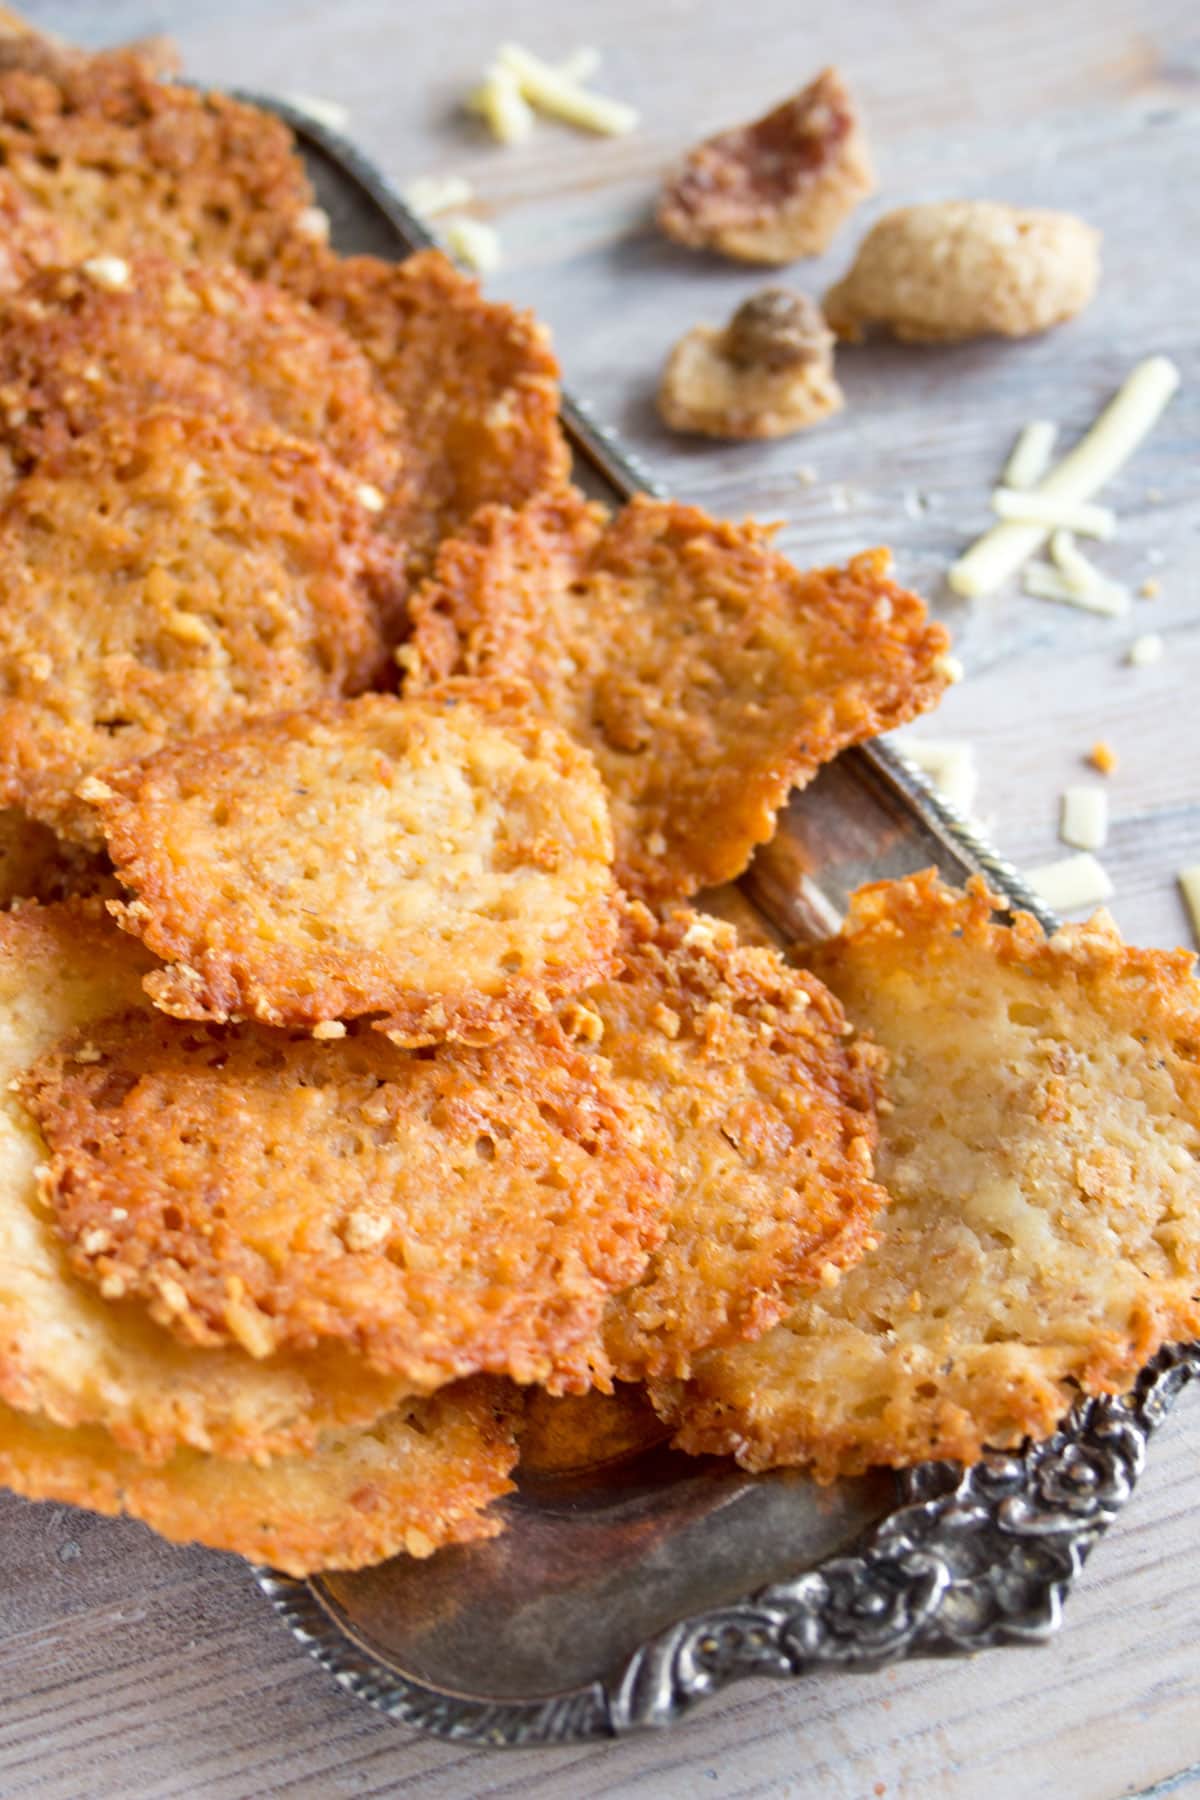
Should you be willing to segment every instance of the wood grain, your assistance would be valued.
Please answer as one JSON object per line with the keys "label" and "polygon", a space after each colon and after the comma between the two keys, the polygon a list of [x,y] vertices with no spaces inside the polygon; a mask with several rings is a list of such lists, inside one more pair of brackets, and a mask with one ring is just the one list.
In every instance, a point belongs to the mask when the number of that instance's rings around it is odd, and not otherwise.
{"label": "wood grain", "polygon": [[[876,540],[893,544],[902,576],[929,592],[956,633],[969,678],[948,697],[936,733],[969,737],[984,768],[980,807],[1005,851],[1028,865],[1056,855],[1057,796],[1099,735],[1119,751],[1108,862],[1125,931],[1150,943],[1187,939],[1173,873],[1200,856],[1200,531],[1196,241],[1200,240],[1200,71],[1192,0],[1070,0],[1006,10],[980,0],[867,0],[820,15],[786,0],[578,1],[569,11],[544,0],[447,0],[436,12],[376,0],[211,0],[201,8],[176,0],[67,0],[29,8],[37,22],[92,43],[166,28],[180,39],[191,72],[215,83],[336,98],[350,108],[353,134],[394,178],[463,171],[501,230],[507,260],[493,287],[537,308],[553,325],[569,379],[679,493],[719,511],[783,519],[782,543],[805,560],[832,558]],[[428,1800],[491,1796],[911,1796],[913,1800],[1100,1800],[1143,1792],[1200,1793],[1200,1570],[1195,1559],[1200,1413],[1193,1396],[1157,1444],[1145,1486],[1088,1571],[1053,1647],[777,1687],[758,1682],[730,1692],[672,1732],[599,1748],[500,1755],[415,1738],[343,1696],[278,1626],[237,1562],[169,1549],[140,1528],[0,1498],[0,1797],[46,1800],[419,1794]],[[868,218],[899,201],[966,193],[1077,209],[1105,230],[1105,277],[1098,303],[1078,322],[1040,341],[931,351],[872,346],[842,356],[847,412],[806,437],[773,446],[692,446],[660,429],[651,402],[658,368],[674,337],[699,317],[721,318],[757,278],[664,244],[648,223],[659,170],[691,138],[773,101],[828,59],[844,66],[867,105],[884,188],[821,261],[793,272],[814,293],[839,274]],[[986,494],[1021,423],[1039,415],[1078,432],[1136,359],[1155,350],[1179,360],[1186,385],[1154,439],[1110,493],[1123,526],[1102,560],[1122,580],[1160,579],[1162,593],[1120,624],[1013,595],[964,606],[943,593],[943,570],[986,518]],[[502,152],[459,116],[456,103],[503,34],[555,55],[588,41],[605,51],[603,82],[644,110],[642,131],[605,143],[545,124],[528,145]],[[1128,640],[1144,629],[1163,633],[1169,652],[1158,666],[1133,672],[1122,661]]]}

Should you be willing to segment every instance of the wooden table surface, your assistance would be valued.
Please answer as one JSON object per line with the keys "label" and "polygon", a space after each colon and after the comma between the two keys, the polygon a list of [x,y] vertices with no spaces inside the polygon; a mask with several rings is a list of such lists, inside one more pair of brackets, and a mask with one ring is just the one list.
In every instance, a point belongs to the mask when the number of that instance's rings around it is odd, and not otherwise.
{"label": "wooden table surface", "polygon": [[[784,520],[783,543],[803,560],[827,560],[879,540],[895,546],[901,577],[926,590],[954,631],[968,673],[929,732],[970,738],[983,772],[979,809],[1011,857],[1030,866],[1055,856],[1058,795],[1097,736],[1118,750],[1108,862],[1126,935],[1159,944],[1190,940],[1173,875],[1200,856],[1200,494],[1197,489],[1200,148],[1200,46],[1194,0],[1072,0],[998,8],[989,0],[867,0],[821,11],[786,0],[508,0],[449,0],[426,8],[379,0],[109,0],[33,5],[34,21],[91,43],[167,29],[180,40],[190,72],[215,84],[331,98],[349,107],[352,133],[396,181],[449,170],[469,175],[505,246],[493,291],[537,307],[552,325],[569,382],[630,439],[674,490],[719,512]],[[1200,1792],[1200,1410],[1193,1396],[1162,1435],[1141,1491],[1086,1573],[1052,1647],[728,1692],[673,1731],[597,1748],[499,1754],[418,1738],[344,1696],[280,1627],[236,1560],[168,1548],[141,1528],[0,1497],[0,1797],[93,1797],[466,1796],[773,1795],[1032,1800]],[[883,188],[818,265],[798,266],[793,278],[819,293],[876,211],[920,197],[982,196],[1075,209],[1105,231],[1105,274],[1099,299],[1080,320],[1040,340],[939,350],[869,347],[842,356],[847,411],[828,425],[773,447],[719,447],[673,439],[656,422],[651,395],[670,341],[699,317],[719,318],[757,283],[753,273],[687,255],[655,235],[649,212],[662,165],[695,136],[780,98],[828,60],[853,79],[868,112]],[[1152,440],[1110,492],[1123,524],[1103,560],[1122,580],[1162,584],[1123,623],[1007,593],[969,606],[946,595],[941,576],[957,551],[987,521],[986,496],[1018,427],[1038,415],[1080,430],[1136,360],[1154,351],[1177,359],[1186,385]],[[585,42],[604,51],[602,85],[643,110],[637,134],[607,142],[544,123],[529,144],[507,151],[486,141],[455,105],[502,35],[556,57]],[[1151,629],[1166,637],[1166,658],[1140,671],[1122,661],[1132,636]]]}

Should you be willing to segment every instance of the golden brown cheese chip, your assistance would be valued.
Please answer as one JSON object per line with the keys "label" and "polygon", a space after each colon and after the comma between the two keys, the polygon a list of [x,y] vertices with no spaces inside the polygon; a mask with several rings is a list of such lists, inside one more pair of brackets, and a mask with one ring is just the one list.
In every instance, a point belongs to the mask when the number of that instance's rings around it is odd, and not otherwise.
{"label": "golden brown cheese chip", "polygon": [[19,808],[0,808],[0,908],[7,908],[16,901],[31,900],[50,902],[76,896],[99,894],[115,896],[120,892],[106,859],[63,841],[48,827],[26,816]]}
{"label": "golden brown cheese chip", "polygon": [[897,209],[877,221],[861,245],[848,275],[825,295],[824,312],[839,335],[855,341],[871,326],[882,326],[899,339],[917,342],[950,342],[993,334],[1017,338],[1040,332],[1075,315],[1091,300],[1098,282],[1100,233],[1072,215],[980,201],[947,201]]}
{"label": "golden brown cheese chip", "polygon": [[545,327],[532,314],[484,299],[476,282],[460,272],[439,252],[428,250],[396,265],[368,256],[341,258],[316,253],[283,279],[362,347],[403,417],[404,478],[390,508],[388,525],[409,546],[415,567],[426,568],[438,540],[464,525],[478,507],[491,503],[518,504],[561,485],[569,473],[570,453],[558,422],[559,371]]}
{"label": "golden brown cheese chip", "polygon": [[759,1336],[789,1311],[789,1296],[856,1260],[884,1191],[871,1180],[879,1052],[852,1040],[840,1005],[814,976],[794,970],[773,950],[740,946],[734,928],[704,915],[678,911],[660,924],[642,905],[631,907],[627,923],[622,974],[596,987],[564,1018],[602,1056],[638,1114],[646,1153],[675,1179],[666,1235],[641,1281],[609,1303],[604,1344],[615,1373],[624,1380],[686,1375],[696,1352]]}
{"label": "golden brown cheese chip", "polygon": [[877,1464],[908,1465],[926,1458],[977,1458],[986,1444],[1009,1447],[1052,1430],[1078,1394],[1124,1390],[1159,1345],[1200,1332],[1200,998],[1188,955],[1127,948],[1105,916],[1046,940],[1028,915],[1008,927],[995,923],[982,885],[958,895],[928,875],[860,890],[843,933],[815,958],[857,1024],[871,1028],[889,1054],[891,1111],[883,1114],[877,1168],[893,1199],[878,1228],[879,1244],[829,1292],[809,1300],[762,1341],[701,1359],[690,1385],[657,1396],[686,1450],[732,1452],[748,1468],[807,1463],[823,1481]]}
{"label": "golden brown cheese chip", "polygon": [[0,167],[0,292],[18,289],[36,270],[61,259],[63,247],[62,234],[53,216],[31,199],[6,170]]}
{"label": "golden brown cheese chip", "polygon": [[610,969],[618,928],[611,833],[604,790],[590,759],[554,727],[510,708],[511,693],[482,684],[455,683],[411,702],[373,694],[181,744],[95,784],[92,793],[120,879],[136,898],[115,915],[172,966],[147,978],[147,990],[162,1009],[184,1018],[253,1017],[275,1025],[319,1024],[368,1014],[399,1043],[490,1042]]}
{"label": "golden brown cheese chip", "polygon": [[43,1139],[9,1084],[68,1032],[82,1032],[76,1055],[92,1056],[86,1029],[115,1008],[136,1006],[149,959],[138,944],[119,933],[94,902],[42,907],[28,906],[0,917],[0,1402],[66,1427],[104,1425],[120,1448],[158,1462],[181,1445],[254,1459],[312,1448],[320,1430],[370,1422],[404,1396],[404,1384],[369,1371],[349,1352],[297,1355],[256,1362],[240,1349],[188,1350],[150,1320],[136,1303],[110,1304],[74,1275],[37,1193],[37,1176],[49,1153]]}
{"label": "golden brown cheese chip", "polygon": [[402,654],[410,666],[410,691],[450,674],[519,677],[531,683],[541,709],[592,752],[610,793],[619,877],[630,893],[681,896],[737,876],[772,829],[791,786],[801,785],[843,748],[892,727],[935,704],[947,681],[940,661],[949,640],[918,599],[888,579],[889,557],[881,550],[856,557],[847,568],[800,572],[772,548],[769,534],[756,524],[720,524],[695,507],[638,499],[606,524],[602,512],[571,491],[518,512],[490,508],[440,553],[433,577],[413,599],[414,639]]}
{"label": "golden brown cheese chip", "polygon": [[15,804],[87,844],[99,841],[94,819],[75,794],[81,779],[97,770],[150,753],[169,740],[364,686],[378,670],[382,647],[376,606],[385,602],[394,559],[376,538],[350,481],[320,449],[261,427],[166,412],[108,422],[21,481],[0,510],[0,803]]}
{"label": "golden brown cheese chip", "polygon": [[226,97],[156,80],[149,64],[137,52],[111,51],[80,59],[66,57],[38,68],[0,67],[0,162],[25,193],[54,216],[63,233],[65,261],[101,256],[122,258],[156,250],[183,264],[197,260],[233,262],[253,275],[267,275],[292,244],[314,230],[313,194],[287,127],[267,114]]}
{"label": "golden brown cheese chip", "polygon": [[661,1442],[670,1434],[647,1400],[644,1389],[619,1381],[610,1394],[593,1389],[584,1394],[555,1397],[538,1388],[527,1389],[519,1431],[521,1476],[550,1479],[576,1474],[629,1458]]}
{"label": "golden brown cheese chip", "polygon": [[127,278],[117,286],[83,268],[46,270],[0,307],[0,427],[16,461],[23,466],[55,454],[114,414],[134,415],[164,404],[267,422],[292,435],[320,443],[356,480],[385,493],[399,473],[398,413],[377,384],[370,363],[342,332],[293,298],[225,266],[200,265],[181,268],[162,257],[146,256],[127,264]]}
{"label": "golden brown cheese chip", "polygon": [[668,1181],[637,1149],[629,1113],[614,1086],[552,1028],[487,1049],[408,1053],[369,1033],[326,1044],[256,1027],[187,1026],[138,1014],[89,1029],[85,1061],[73,1039],[41,1059],[21,1088],[53,1151],[43,1188],[76,1268],[111,1293],[136,1295],[185,1342],[241,1344],[255,1355],[340,1341],[421,1392],[476,1371],[586,1388],[586,1362],[608,1295],[638,1278],[661,1235]]}
{"label": "golden brown cheese chip", "polygon": [[667,180],[657,216],[662,229],[677,242],[747,261],[780,264],[823,253],[842,221],[876,185],[865,135],[854,102],[837,70],[828,67],[800,92],[750,124],[724,132],[702,142]]}
{"label": "golden brown cheese chip", "polygon": [[327,1434],[312,1454],[257,1467],[184,1449],[162,1467],[149,1468],[96,1427],[69,1429],[0,1406],[0,1483],[31,1499],[46,1499],[139,1519],[170,1540],[227,1550],[298,1577],[329,1568],[350,1569],[368,1566],[400,1553],[425,1557],[444,1545],[485,1539],[500,1532],[501,1521],[482,1510],[513,1487],[508,1475],[518,1458],[511,1409],[498,1387],[480,1383],[459,1386],[391,1412],[371,1428]]}

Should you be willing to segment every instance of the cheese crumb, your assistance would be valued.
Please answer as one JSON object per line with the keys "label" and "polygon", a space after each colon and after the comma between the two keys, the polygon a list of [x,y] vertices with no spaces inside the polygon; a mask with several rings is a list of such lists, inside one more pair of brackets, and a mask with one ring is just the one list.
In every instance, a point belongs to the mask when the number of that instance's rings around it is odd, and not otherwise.
{"label": "cheese crumb", "polygon": [[1135,667],[1148,666],[1159,661],[1163,657],[1165,648],[1163,638],[1154,632],[1138,636],[1129,647],[1126,658],[1127,663]]}
{"label": "cheese crumb", "polygon": [[321,207],[313,205],[303,209],[296,219],[296,229],[304,236],[316,242],[324,243],[329,241],[331,226],[329,216]]}
{"label": "cheese crumb", "polygon": [[1105,740],[1098,740],[1089,751],[1087,760],[1102,774],[1107,775],[1114,773],[1118,766],[1118,758],[1115,752]]}
{"label": "cheese crumb", "polygon": [[1110,877],[1095,856],[1089,852],[1083,852],[1027,872],[1028,881],[1049,908],[1056,912],[1069,912],[1096,905],[1112,897],[1114,890]]}
{"label": "cheese crumb", "polygon": [[[1151,431],[1180,383],[1179,369],[1166,357],[1154,356],[1137,365],[1120,390],[1079,443],[1045,476],[1034,491],[1057,501],[1088,501],[1129,459]],[[1048,533],[1043,525],[1009,523],[998,524],[976,541],[952,567],[947,577],[952,590],[967,598],[981,597],[996,591],[1039,547]]]}
{"label": "cheese crumb", "polygon": [[1059,836],[1064,842],[1079,850],[1095,851],[1105,847],[1108,831],[1108,807],[1107,796],[1103,789],[1094,786],[1074,785],[1066,789],[1062,796]]}
{"label": "cheese crumb", "polygon": [[495,228],[483,222],[463,217],[451,220],[446,229],[446,246],[457,261],[478,273],[488,273],[499,266],[501,259],[500,240]]}
{"label": "cheese crumb", "polygon": [[328,98],[296,92],[283,96],[289,106],[332,132],[344,133],[350,125],[351,116],[349,108],[342,103]]}
{"label": "cheese crumb", "polygon": [[1057,425],[1049,421],[1039,420],[1028,423],[1020,434],[1005,466],[1002,476],[1002,484],[1013,489],[1031,488],[1040,480],[1049,468],[1058,432]]}
{"label": "cheese crumb", "polygon": [[934,667],[935,672],[940,675],[951,685],[955,685],[961,682],[965,676],[965,669],[961,660],[954,654],[947,652],[942,654],[935,660]]}
{"label": "cheese crumb", "polygon": [[1161,583],[1153,577],[1144,579],[1137,590],[1142,598],[1151,599],[1158,597],[1161,591]]}
{"label": "cheese crumb", "polygon": [[1190,919],[1194,936],[1200,945],[1200,864],[1188,866],[1179,872],[1178,881]]}
{"label": "cheese crumb", "polygon": [[364,483],[358,485],[355,491],[358,501],[366,511],[373,513],[379,513],[384,510],[386,503],[384,494],[372,484]]}
{"label": "cheese crumb", "polygon": [[514,77],[524,100],[541,111],[557,117],[572,125],[604,135],[625,135],[634,130],[639,120],[635,109],[620,102],[591,93],[579,83],[517,44],[509,43],[501,47],[496,62]]}
{"label": "cheese crumb", "polygon": [[470,203],[474,194],[473,186],[466,178],[457,175],[435,176],[420,177],[403,190],[402,197],[412,212],[425,219],[460,208]]}
{"label": "cheese crumb", "polygon": [[82,265],[83,272],[100,287],[110,291],[120,291],[128,287],[130,280],[130,266],[123,258],[113,255],[99,255],[84,261]]}
{"label": "cheese crumb", "polygon": [[332,1041],[344,1038],[347,1034],[347,1028],[343,1022],[334,1020],[319,1021],[312,1027],[311,1036],[315,1041]]}

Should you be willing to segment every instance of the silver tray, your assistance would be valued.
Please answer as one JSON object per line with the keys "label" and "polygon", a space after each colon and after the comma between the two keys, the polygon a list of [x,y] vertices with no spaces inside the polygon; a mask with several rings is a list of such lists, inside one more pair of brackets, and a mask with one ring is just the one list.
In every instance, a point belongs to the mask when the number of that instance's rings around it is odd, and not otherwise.
{"label": "silver tray", "polygon": [[[971,1470],[940,1462],[820,1489],[794,1470],[750,1478],[723,1460],[683,1458],[661,1441],[610,1463],[551,1476],[518,1471],[518,1491],[499,1504],[507,1530],[494,1541],[303,1582],[259,1568],[255,1578],[292,1630],[346,1690],[399,1720],[456,1741],[521,1746],[606,1738],[672,1721],[700,1698],[745,1675],[799,1676],[822,1666],[876,1667],[902,1658],[1046,1641],[1059,1626],[1064,1599],[1085,1560],[1134,1490],[1151,1435],[1200,1365],[1200,1346],[1167,1348],[1147,1367],[1131,1396],[1081,1402],[1054,1436],[1014,1454],[990,1453]],[[880,741],[844,754],[789,804],[774,838],[735,887],[700,899],[753,923],[784,944],[828,934],[858,884],[935,865],[953,883],[980,872],[1001,895],[1054,930],[1057,922],[1018,874],[890,747]],[[299,137],[338,249],[398,259],[434,240],[354,146],[277,100],[245,96],[284,117]],[[562,413],[583,480],[600,494],[620,500],[657,485],[578,400],[564,396]]]}

